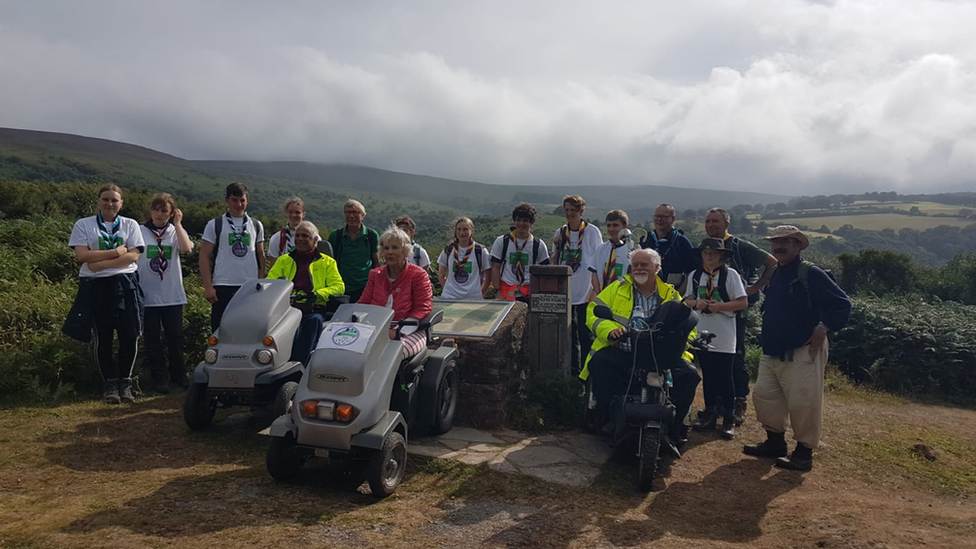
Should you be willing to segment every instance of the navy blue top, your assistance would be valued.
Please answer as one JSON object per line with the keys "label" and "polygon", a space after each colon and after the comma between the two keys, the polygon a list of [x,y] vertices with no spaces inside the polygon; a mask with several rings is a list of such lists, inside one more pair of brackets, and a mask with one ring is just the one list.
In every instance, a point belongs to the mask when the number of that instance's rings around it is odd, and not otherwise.
{"label": "navy blue top", "polygon": [[819,322],[823,322],[830,330],[836,331],[845,326],[850,318],[851,302],[842,289],[819,267],[811,266],[808,272],[812,308],[808,307],[806,291],[798,276],[798,270],[801,260],[799,255],[791,263],[776,268],[765,291],[765,300],[762,307],[763,315],[761,341],[764,355],[773,356],[781,355],[800,347],[810,341],[814,329]]}
{"label": "navy blue top", "polygon": [[697,267],[693,252],[694,246],[688,238],[679,230],[673,227],[669,236],[664,239],[659,239],[653,230],[649,231],[647,238],[641,242],[642,248],[653,249],[658,252],[662,259],[662,263],[659,277],[666,282],[669,275],[676,273],[688,274]]}

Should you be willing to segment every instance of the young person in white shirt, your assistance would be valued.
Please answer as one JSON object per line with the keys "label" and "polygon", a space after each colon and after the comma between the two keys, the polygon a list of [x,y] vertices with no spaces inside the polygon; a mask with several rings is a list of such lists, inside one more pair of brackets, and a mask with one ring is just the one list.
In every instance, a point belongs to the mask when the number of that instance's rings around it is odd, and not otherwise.
{"label": "young person in white shirt", "polygon": [[512,218],[515,227],[510,234],[498,236],[495,240],[490,251],[492,266],[492,284],[496,291],[496,299],[527,302],[530,294],[530,279],[529,266],[535,264],[549,264],[549,252],[544,241],[533,236],[530,229],[536,221],[537,210],[530,204],[522,202],[513,209]]}
{"label": "young person in white shirt", "polygon": [[[159,393],[169,393],[169,383],[182,387],[188,387],[189,383],[183,360],[183,308],[187,301],[183,283],[180,254],[192,252],[193,244],[182,224],[183,213],[175,205],[173,197],[168,192],[154,195],[151,204],[150,219],[140,227],[143,239],[146,244],[146,253],[139,255],[138,265],[145,304],[144,325],[144,338],[147,362],[150,370],[153,389]],[[165,351],[162,340],[162,330],[166,333],[167,347]]]}
{"label": "young person in white shirt", "polygon": [[595,256],[597,249],[603,242],[602,234],[598,226],[588,224],[581,219],[585,209],[585,200],[579,195],[564,196],[563,209],[568,223],[554,233],[554,244],[552,263],[558,265],[566,265],[572,268],[571,284],[573,312],[572,319],[572,349],[571,366],[575,375],[581,371],[584,357],[588,355],[592,341],[591,335],[586,325],[586,306],[596,295],[593,291],[591,274],[587,267]]}
{"label": "young person in white shirt", "polygon": [[[145,245],[137,221],[118,215],[123,206],[122,190],[114,184],[101,187],[98,196],[98,211],[96,215],[78,220],[74,225],[68,244],[74,250],[76,259],[81,263],[79,291],[65,328],[67,334],[69,323],[80,322],[80,329],[68,334],[87,342],[85,336],[91,339],[93,327],[95,354],[103,380],[103,400],[107,403],[134,402],[131,377],[137,354],[138,339],[142,330],[142,294],[138,283],[137,260]],[[119,350],[117,360],[113,360],[113,340],[117,333]]]}
{"label": "young person in white shirt", "polygon": [[628,273],[630,265],[629,250],[625,242],[620,239],[620,232],[627,228],[629,220],[627,213],[622,210],[617,209],[609,211],[605,217],[608,239],[600,245],[595,253],[589,266],[592,280],[593,293],[598,294],[612,282]]}
{"label": "young person in white shirt", "polygon": [[395,221],[395,225],[406,233],[410,237],[412,246],[410,254],[407,258],[408,262],[418,266],[426,271],[430,269],[431,263],[428,253],[423,247],[414,240],[417,226],[411,217],[405,215],[398,217]]}
{"label": "young person in white shirt", "polygon": [[692,271],[685,292],[685,304],[701,313],[697,327],[699,331],[708,331],[715,335],[709,350],[696,352],[700,364],[705,403],[705,409],[699,416],[700,422],[692,428],[699,430],[712,430],[716,428],[717,417],[722,416],[720,431],[723,438],[732,439],[735,435],[734,416],[735,388],[733,378],[733,364],[736,347],[736,312],[748,307],[747,294],[741,278],[737,272],[726,265],[733,251],[724,247],[724,243],[719,239],[705,238],[693,252],[700,255],[703,268]]}
{"label": "young person in white shirt", "polygon": [[228,303],[246,281],[265,276],[264,229],[260,221],[252,219],[245,213],[248,203],[248,190],[245,185],[235,182],[226,187],[225,201],[228,208],[225,214],[208,222],[204,230],[199,261],[199,267],[206,298],[212,305],[211,318],[211,330],[216,331]]}
{"label": "young person in white shirt", "polygon": [[268,253],[269,259],[268,270],[270,271],[278,257],[285,255],[295,250],[294,235],[299,223],[305,219],[305,208],[303,200],[297,197],[291,197],[284,202],[283,207],[283,211],[285,212],[288,222],[286,226],[272,235],[269,240],[268,247]]}
{"label": "young person in white shirt", "polygon": [[454,240],[445,247],[438,257],[438,279],[443,290],[440,298],[456,300],[482,300],[491,282],[491,260],[487,249],[473,240],[474,230],[474,223],[468,217],[460,217],[453,222]]}

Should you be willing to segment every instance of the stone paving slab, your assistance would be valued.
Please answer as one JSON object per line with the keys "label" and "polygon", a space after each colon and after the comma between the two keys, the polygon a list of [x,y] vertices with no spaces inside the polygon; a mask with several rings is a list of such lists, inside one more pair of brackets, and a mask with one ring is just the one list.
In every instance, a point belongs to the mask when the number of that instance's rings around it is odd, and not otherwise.
{"label": "stone paving slab", "polygon": [[542,436],[524,434],[509,430],[487,432],[460,426],[439,437],[414,438],[409,441],[408,450],[412,454],[441,459],[451,459],[470,465],[485,463],[494,471],[512,474],[524,474],[551,482],[575,486],[588,486],[598,475],[601,467],[611,455],[611,449],[608,443],[599,437],[578,433],[550,434]]}

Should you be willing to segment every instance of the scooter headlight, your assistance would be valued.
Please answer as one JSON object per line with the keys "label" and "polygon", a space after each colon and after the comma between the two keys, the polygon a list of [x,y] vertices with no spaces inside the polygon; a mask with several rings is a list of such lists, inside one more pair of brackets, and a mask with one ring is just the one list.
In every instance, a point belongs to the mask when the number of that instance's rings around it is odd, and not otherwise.
{"label": "scooter headlight", "polygon": [[214,364],[217,360],[218,354],[216,349],[209,348],[205,352],[204,358],[207,363]]}
{"label": "scooter headlight", "polygon": [[257,359],[260,364],[267,364],[271,363],[273,356],[272,351],[265,349],[261,349],[257,355]]}

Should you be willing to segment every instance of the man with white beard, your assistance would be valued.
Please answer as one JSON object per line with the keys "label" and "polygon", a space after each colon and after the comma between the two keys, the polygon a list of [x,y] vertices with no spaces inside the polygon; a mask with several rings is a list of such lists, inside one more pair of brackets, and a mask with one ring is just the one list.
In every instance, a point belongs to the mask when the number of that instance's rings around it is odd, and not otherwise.
{"label": "man with white beard", "polygon": [[[606,425],[610,417],[609,409],[613,396],[621,394],[626,390],[633,363],[632,351],[622,350],[617,339],[628,331],[623,322],[633,322],[636,316],[649,318],[658,307],[669,301],[681,302],[683,296],[671,285],[666,283],[657,276],[661,266],[661,256],[653,249],[638,249],[630,255],[631,273],[611,283],[588,305],[586,323],[595,338],[585,365],[579,377],[585,381],[592,372],[592,389],[596,405],[594,412],[597,427],[609,431],[613,425]],[[677,446],[687,439],[687,428],[684,423],[701,378],[690,362],[693,356],[686,351],[680,360],[668,365],[672,372],[673,384],[671,399],[675,407],[674,425],[668,430]],[[606,305],[612,312],[616,320],[596,318],[594,311],[597,305]]]}

